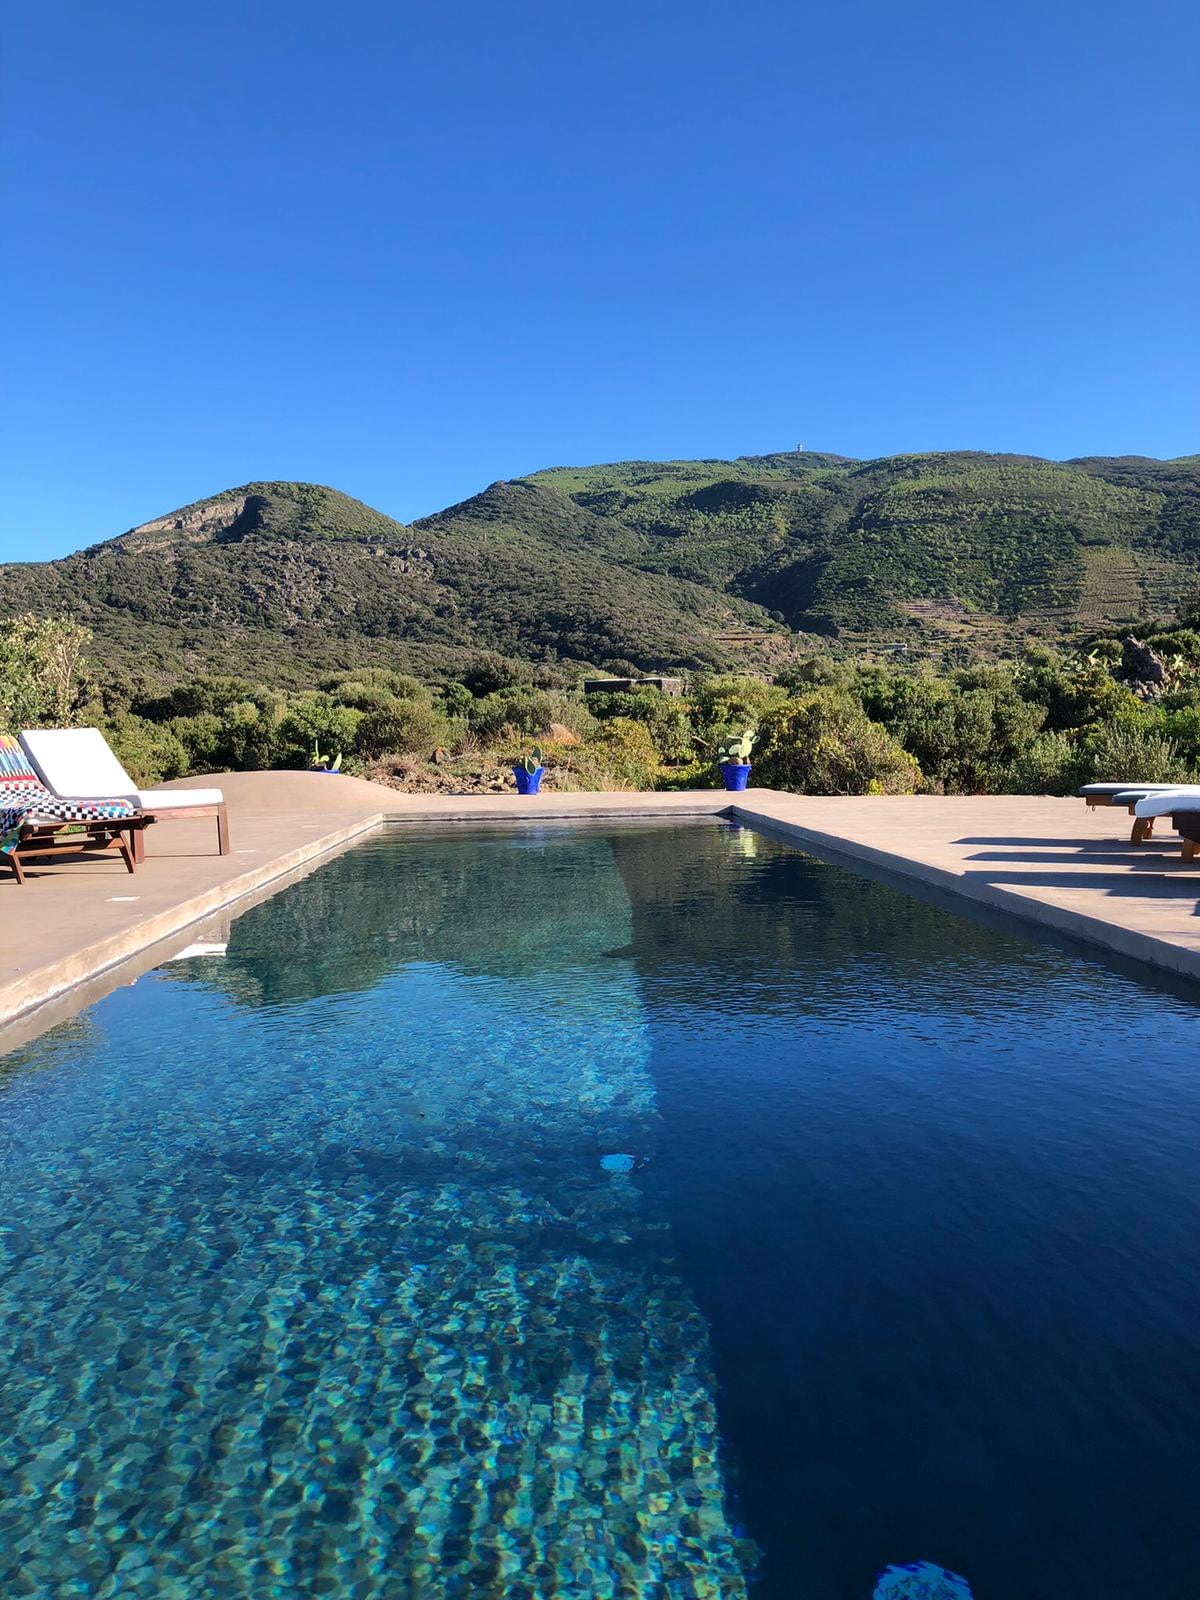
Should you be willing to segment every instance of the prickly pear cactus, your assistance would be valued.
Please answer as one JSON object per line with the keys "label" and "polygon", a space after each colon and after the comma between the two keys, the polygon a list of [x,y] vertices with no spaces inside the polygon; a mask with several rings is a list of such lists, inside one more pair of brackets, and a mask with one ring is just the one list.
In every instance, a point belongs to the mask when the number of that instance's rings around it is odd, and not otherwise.
{"label": "prickly pear cactus", "polygon": [[718,745],[718,763],[723,764],[747,764],[755,742],[755,729],[747,728],[739,735],[730,736]]}

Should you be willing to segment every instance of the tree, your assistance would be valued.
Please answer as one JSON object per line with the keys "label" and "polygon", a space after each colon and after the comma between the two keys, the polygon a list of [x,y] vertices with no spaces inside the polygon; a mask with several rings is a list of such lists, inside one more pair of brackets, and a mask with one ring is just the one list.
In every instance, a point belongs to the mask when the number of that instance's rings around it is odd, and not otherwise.
{"label": "tree", "polygon": [[474,658],[462,675],[461,680],[474,696],[480,697],[500,690],[531,684],[533,676],[532,668],[525,663],[512,660],[494,652],[485,652]]}
{"label": "tree", "polygon": [[39,618],[29,612],[0,623],[0,719],[9,730],[44,724],[64,727],[72,722],[85,697],[86,681],[83,666],[84,653],[92,637],[90,631],[67,616]]}

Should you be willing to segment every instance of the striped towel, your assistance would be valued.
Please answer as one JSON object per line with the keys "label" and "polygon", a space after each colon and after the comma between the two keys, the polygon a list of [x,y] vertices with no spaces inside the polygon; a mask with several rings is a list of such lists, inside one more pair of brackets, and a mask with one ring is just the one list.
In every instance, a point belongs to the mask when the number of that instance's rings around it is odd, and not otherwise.
{"label": "striped towel", "polygon": [[0,785],[19,783],[39,782],[36,772],[30,763],[16,736],[4,734],[0,734]]}
{"label": "striped towel", "polygon": [[9,853],[15,848],[26,824],[42,822],[92,822],[100,820],[127,818],[136,814],[136,807],[126,799],[98,800],[64,800],[54,795],[35,779],[1,777],[0,782],[0,852]]}

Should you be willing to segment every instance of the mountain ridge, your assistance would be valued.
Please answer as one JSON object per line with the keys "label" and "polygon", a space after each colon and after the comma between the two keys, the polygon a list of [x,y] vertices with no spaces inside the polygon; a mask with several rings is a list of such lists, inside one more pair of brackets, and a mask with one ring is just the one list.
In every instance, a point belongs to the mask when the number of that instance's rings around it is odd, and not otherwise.
{"label": "mountain ridge", "polygon": [[551,468],[495,482],[452,506],[406,524],[327,485],[265,480],[220,491],[54,561],[0,565],[0,613],[70,611],[94,629],[98,646],[131,671],[216,670],[236,661],[300,682],[309,670],[385,662],[436,675],[452,674],[465,656],[487,649],[529,659],[671,667],[765,666],[824,637],[864,647],[897,639],[919,652],[966,645],[995,653],[1021,638],[1067,639],[1177,606],[1200,587],[1200,458],[1084,457],[1061,463],[1025,455],[944,451],[860,460],[823,452]]}

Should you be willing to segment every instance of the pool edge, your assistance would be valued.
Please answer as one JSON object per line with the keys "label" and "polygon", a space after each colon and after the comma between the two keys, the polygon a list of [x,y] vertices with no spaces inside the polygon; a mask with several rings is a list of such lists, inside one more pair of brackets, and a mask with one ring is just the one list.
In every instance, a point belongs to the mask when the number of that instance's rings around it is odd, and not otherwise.
{"label": "pool edge", "polygon": [[743,822],[759,826],[801,846],[807,843],[850,866],[859,861],[896,876],[925,884],[956,897],[1014,916],[1019,920],[1094,945],[1193,982],[1200,982],[1200,950],[1191,950],[1170,939],[1131,928],[1114,921],[1058,905],[927,862],[774,814],[767,807],[738,803],[728,807],[728,814]]}
{"label": "pool edge", "polygon": [[171,956],[171,944],[225,913],[277,892],[336,853],[387,827],[421,827],[494,822],[565,821],[718,818],[729,811],[723,791],[704,791],[682,802],[674,795],[661,807],[632,803],[627,796],[571,794],[569,804],[556,804],[554,795],[539,796],[541,802],[515,812],[510,797],[469,797],[466,805],[439,796],[437,803],[409,810],[383,810],[362,816],[284,851],[236,877],[193,894],[26,973],[0,983],[0,1054],[14,1049],[89,1006],[116,987]]}

